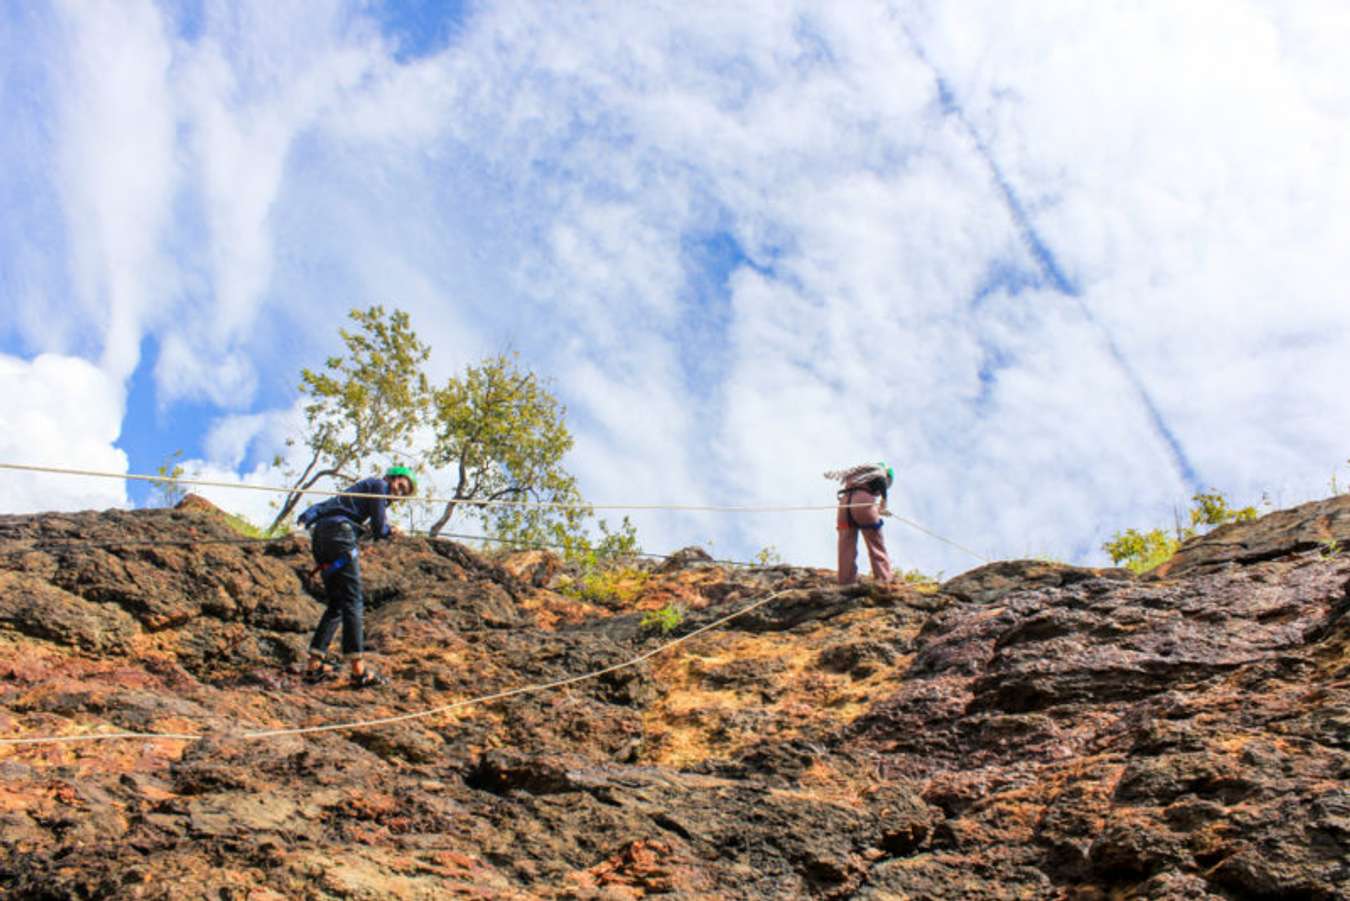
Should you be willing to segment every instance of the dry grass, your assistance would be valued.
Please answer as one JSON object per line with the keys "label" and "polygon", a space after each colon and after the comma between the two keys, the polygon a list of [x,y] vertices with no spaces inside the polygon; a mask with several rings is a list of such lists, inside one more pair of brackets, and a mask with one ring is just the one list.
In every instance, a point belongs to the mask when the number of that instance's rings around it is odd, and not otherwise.
{"label": "dry grass", "polygon": [[[867,609],[850,612],[808,633],[712,634],[683,655],[666,659],[654,665],[654,676],[664,695],[644,713],[644,726],[649,739],[647,762],[674,767],[686,767],[710,759],[726,759],[770,736],[776,739],[816,736],[843,727],[868,711],[874,702],[892,691],[911,658],[901,657],[863,678],[820,670],[819,655],[825,645],[845,637],[861,640],[875,630],[882,611]],[[752,675],[733,679],[720,671],[734,666],[744,668]],[[720,675],[733,684],[715,688],[709,683]],[[748,712],[755,715],[754,729],[741,726]],[[840,787],[841,799],[857,794],[851,787]]]}

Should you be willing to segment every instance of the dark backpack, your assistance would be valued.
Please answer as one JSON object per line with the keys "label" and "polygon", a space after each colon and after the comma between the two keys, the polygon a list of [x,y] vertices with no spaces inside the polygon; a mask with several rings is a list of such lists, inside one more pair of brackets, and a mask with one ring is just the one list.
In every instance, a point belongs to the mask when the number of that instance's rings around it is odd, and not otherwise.
{"label": "dark backpack", "polygon": [[335,512],[341,512],[337,498],[330,498],[319,503],[312,505],[302,512],[297,519],[297,523],[308,530],[320,519]]}

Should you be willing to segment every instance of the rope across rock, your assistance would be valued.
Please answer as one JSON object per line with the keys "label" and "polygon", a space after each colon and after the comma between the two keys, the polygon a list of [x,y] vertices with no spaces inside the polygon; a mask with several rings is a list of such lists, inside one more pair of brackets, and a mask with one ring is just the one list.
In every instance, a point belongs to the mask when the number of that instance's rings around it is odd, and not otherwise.
{"label": "rope across rock", "polygon": [[[628,660],[579,675],[522,686],[398,715],[312,726],[298,726],[230,732],[190,733],[116,732],[79,735],[52,735],[0,739],[0,746],[8,747],[118,740],[158,740],[194,742],[210,737],[250,740],[377,727],[440,715],[459,709],[532,693],[553,690],[637,665],[646,660],[749,613],[786,593],[780,590],[765,595],[735,611]],[[473,501],[480,505],[520,507],[533,506],[559,509],[652,510],[736,513],[773,513],[836,510],[838,505],[762,506],[642,504],[601,505],[511,501]],[[63,467],[0,463],[0,469],[17,471],[104,478],[125,479],[193,486],[230,488],[290,493],[293,489],[197,479],[118,473]],[[138,546],[216,544],[256,544],[287,540],[283,538],[210,539],[157,541],[128,539],[122,542],[86,542],[75,539],[30,539],[35,546]],[[987,557],[941,535],[908,518],[891,514],[895,519],[988,563]],[[384,499],[383,495],[308,489],[300,493],[334,497],[373,497]],[[487,536],[449,535],[443,536],[480,540],[494,540]],[[640,556],[667,559],[669,555],[644,554]],[[751,565],[733,561],[714,561],[734,565]],[[434,502],[449,500],[435,497],[423,499]],[[531,548],[545,545],[524,543]]]}
{"label": "rope across rock", "polygon": [[194,742],[212,737],[241,740],[253,740],[341,731],[359,728],[377,727],[432,717],[456,710],[522,695],[557,689],[635,666],[670,649],[745,615],[788,592],[776,591],[763,596],[733,612],[628,660],[579,675],[508,689],[404,714],[313,726],[299,726],[236,732],[194,733],[165,733],[125,732],[56,736],[51,735],[0,739],[0,745],[9,747],[122,740],[161,740]]}

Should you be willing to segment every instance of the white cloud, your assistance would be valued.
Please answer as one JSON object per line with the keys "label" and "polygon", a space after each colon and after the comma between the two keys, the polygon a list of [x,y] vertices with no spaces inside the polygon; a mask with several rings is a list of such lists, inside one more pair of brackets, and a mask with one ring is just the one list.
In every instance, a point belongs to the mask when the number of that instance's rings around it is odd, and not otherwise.
{"label": "white cloud", "polygon": [[[74,298],[66,313],[80,316],[98,339],[102,367],[118,380],[130,375],[137,362],[141,337],[168,296],[172,273],[159,253],[159,243],[176,185],[172,119],[165,80],[171,57],[159,16],[149,0],[124,4],[61,4],[59,14],[62,41],[59,60],[52,60],[58,85],[56,117],[60,134],[55,162],[57,188],[63,198]],[[33,295],[29,302],[52,303],[51,296]]]}
{"label": "white cloud", "polygon": [[[298,434],[303,420],[303,408],[299,402],[290,408],[254,414],[232,414],[220,417],[214,421],[203,441],[205,457],[186,459],[181,463],[186,478],[244,486],[284,487],[288,486],[287,467],[298,469],[304,467],[306,454],[305,448],[287,444],[287,439]],[[242,516],[258,526],[266,527],[276,515],[276,504],[284,500],[284,493],[221,486],[185,486],[187,490],[206,498],[227,512]],[[248,460],[254,460],[252,466],[245,471]]]}
{"label": "white cloud", "polygon": [[162,399],[207,398],[223,408],[250,404],[256,380],[255,363],[241,348],[248,346],[271,285],[277,246],[272,218],[296,142],[379,62],[365,32],[350,33],[339,3],[315,2],[277,16],[271,3],[226,4],[211,9],[209,27],[198,43],[177,45],[172,103],[186,136],[180,147],[203,234],[197,251],[208,278],[207,296],[183,298],[187,316],[175,322],[155,371]]}
{"label": "white cloud", "polygon": [[[200,39],[168,39],[151,6],[133,6],[126,23],[83,16],[53,53],[55,70],[78,50],[87,58],[61,86],[61,154],[78,302],[58,306],[118,349],[116,376],[148,330],[159,339],[161,397],[202,397],[243,414],[220,423],[207,443],[210,465],[235,472],[280,434],[250,412],[254,390],[320,361],[349,307],[377,302],[411,309],[418,332],[435,344],[437,377],[509,342],[557,380],[579,436],[573,466],[596,501],[829,503],[822,470],[885,456],[899,471],[894,507],[990,555],[1032,553],[1100,560],[1094,549],[1112,529],[1161,521],[1188,492],[1159,421],[1193,462],[1200,478],[1247,501],[1274,483],[1317,488],[1344,455],[1350,410],[1339,387],[1350,334],[1345,247],[1350,243],[1350,99],[1340,58],[1350,27],[1341,4],[1216,2],[1174,8],[1125,3],[1059,6],[991,3],[770,4],[713,8],[521,4],[477,9],[448,50],[399,66],[370,23],[341,5],[210,7]],[[714,537],[719,552],[746,554],[773,544],[795,562],[833,563],[833,514],[825,512],[749,518],[643,515],[638,519],[653,550]],[[958,552],[895,525],[888,532],[902,563],[952,572],[969,564]],[[104,143],[116,150],[87,171],[75,164]],[[1056,291],[1054,265],[1077,293]]]}
{"label": "white cloud", "polygon": [[[31,361],[0,355],[0,462],[125,473],[127,469],[127,457],[113,445],[120,431],[125,398],[120,383],[83,359],[43,353]],[[5,483],[5,513],[26,513],[52,510],[97,509],[127,505],[124,483],[111,479],[6,471],[0,474]]]}

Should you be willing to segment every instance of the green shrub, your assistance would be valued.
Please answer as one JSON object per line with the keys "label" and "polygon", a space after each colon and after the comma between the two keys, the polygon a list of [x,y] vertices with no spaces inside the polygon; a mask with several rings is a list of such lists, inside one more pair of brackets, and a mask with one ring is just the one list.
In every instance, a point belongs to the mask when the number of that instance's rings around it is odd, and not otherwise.
{"label": "green shrub", "polygon": [[657,632],[663,635],[669,634],[683,622],[684,618],[683,611],[679,608],[669,604],[658,610],[649,611],[642,617],[639,628],[645,632]]}
{"label": "green shrub", "polygon": [[1114,534],[1111,540],[1101,545],[1116,566],[1122,565],[1136,573],[1149,571],[1170,559],[1184,541],[1212,528],[1229,523],[1254,521],[1257,517],[1256,507],[1231,508],[1224,494],[1212,489],[1208,492],[1198,492],[1192,498],[1193,503],[1184,526],[1179,516],[1172,535],[1160,528],[1144,532],[1131,528]]}
{"label": "green shrub", "polygon": [[1180,540],[1159,529],[1142,532],[1132,528],[1122,533],[1117,531],[1112,540],[1104,544],[1103,548],[1111,557],[1114,564],[1122,565],[1136,573],[1146,572],[1165,562],[1175,554],[1180,545]]}
{"label": "green shrub", "polygon": [[589,602],[613,606],[630,604],[642,593],[651,575],[647,571],[631,566],[598,566],[585,570],[570,579],[558,589],[564,595]]}
{"label": "green shrub", "polygon": [[626,515],[617,530],[612,531],[604,520],[599,521],[600,541],[593,541],[579,529],[560,534],[564,560],[572,573],[558,590],[563,594],[577,599],[611,605],[631,603],[644,589],[651,574],[635,565],[642,551],[637,543],[636,529]]}

